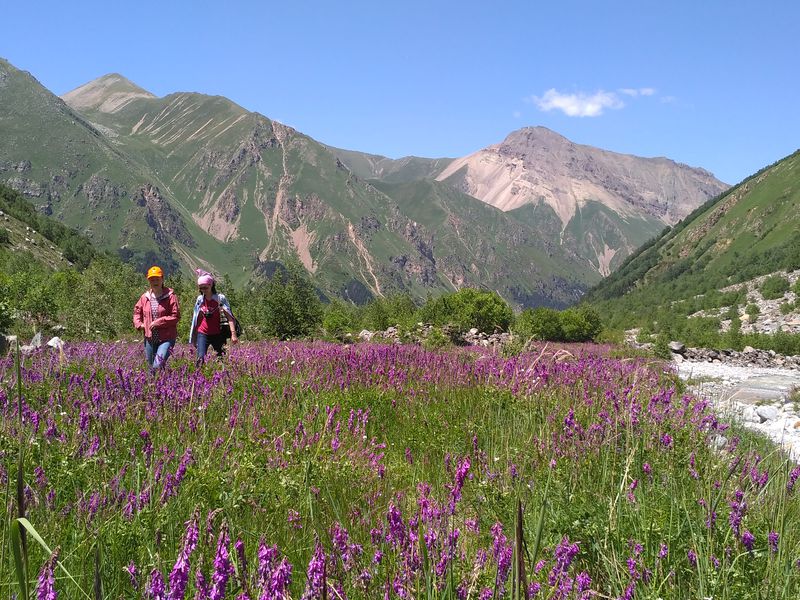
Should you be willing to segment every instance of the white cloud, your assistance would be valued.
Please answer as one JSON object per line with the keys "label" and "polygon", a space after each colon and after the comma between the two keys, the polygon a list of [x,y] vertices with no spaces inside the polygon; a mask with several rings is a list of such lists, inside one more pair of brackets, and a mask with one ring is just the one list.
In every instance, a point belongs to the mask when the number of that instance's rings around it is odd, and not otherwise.
{"label": "white cloud", "polygon": [[513,118],[517,119],[521,118],[522,114],[520,111],[514,111],[512,114]]}
{"label": "white cloud", "polygon": [[623,88],[618,91],[622,94],[633,97],[644,96],[653,96],[657,91],[653,88]]}
{"label": "white cloud", "polygon": [[542,97],[534,96],[530,100],[537,105],[540,110],[548,112],[554,109],[559,110],[568,116],[593,117],[602,115],[605,109],[619,109],[624,107],[624,102],[614,93],[601,90],[591,95],[581,92],[573,94],[563,94],[552,88],[544,93]]}

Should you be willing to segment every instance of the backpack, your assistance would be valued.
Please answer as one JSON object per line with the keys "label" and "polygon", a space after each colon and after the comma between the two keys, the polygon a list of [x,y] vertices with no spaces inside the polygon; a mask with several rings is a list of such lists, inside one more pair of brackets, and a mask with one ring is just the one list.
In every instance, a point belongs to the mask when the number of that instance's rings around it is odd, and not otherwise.
{"label": "backpack", "polygon": [[[226,339],[230,338],[231,334],[227,315],[225,311],[220,311],[220,331],[222,336]],[[242,329],[241,324],[239,319],[234,316],[235,331],[238,339],[242,334]]]}

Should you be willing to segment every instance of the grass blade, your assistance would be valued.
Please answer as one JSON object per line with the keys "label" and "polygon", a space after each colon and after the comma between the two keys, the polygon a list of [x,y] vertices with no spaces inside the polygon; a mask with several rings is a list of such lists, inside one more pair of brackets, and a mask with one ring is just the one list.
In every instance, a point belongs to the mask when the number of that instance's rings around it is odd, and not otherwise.
{"label": "grass blade", "polygon": [[[44,550],[49,557],[53,552],[39,534],[32,524],[26,518],[17,518],[12,524],[12,529],[16,526],[17,528],[21,527],[28,532],[31,536]],[[92,600],[91,596],[82,588],[68,570],[63,565],[61,561],[56,561],[59,567],[78,589],[85,598]]]}
{"label": "grass blade", "polygon": [[27,560],[24,554],[22,543],[22,530],[20,526],[19,520],[14,520],[11,525],[11,546],[14,559],[15,571],[19,588],[20,600],[28,600]]}
{"label": "grass blade", "polygon": [[523,523],[523,514],[521,501],[518,496],[517,503],[514,544],[514,552],[515,556],[514,565],[515,577],[512,586],[512,591],[513,597],[517,600],[527,600],[527,583],[526,572]]}

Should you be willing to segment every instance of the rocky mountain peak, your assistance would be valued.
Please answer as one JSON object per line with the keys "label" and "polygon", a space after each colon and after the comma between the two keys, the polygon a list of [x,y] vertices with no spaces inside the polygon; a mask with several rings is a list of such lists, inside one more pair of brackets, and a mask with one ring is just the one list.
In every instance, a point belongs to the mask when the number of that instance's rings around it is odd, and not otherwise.
{"label": "rocky mountain peak", "polygon": [[504,211],[510,211],[525,205],[543,202],[553,209],[565,226],[588,200],[599,202],[620,215],[640,215],[655,218],[671,226],[705,201],[729,187],[704,170],[692,168],[664,158],[645,158],[613,152],[575,143],[544,127],[528,127],[512,132],[501,142],[454,161],[436,177],[441,181],[446,181],[473,196]]}
{"label": "rocky mountain peak", "polygon": [[523,149],[543,146],[560,147],[567,146],[573,144],[567,138],[545,127],[539,126],[533,126],[516,130],[510,133],[499,146],[508,149]]}
{"label": "rocky mountain peak", "polygon": [[76,110],[95,110],[106,113],[116,112],[134,100],[140,98],[155,98],[155,95],[145,90],[118,73],[110,73],[80,86],[62,96],[63,100],[72,108]]}

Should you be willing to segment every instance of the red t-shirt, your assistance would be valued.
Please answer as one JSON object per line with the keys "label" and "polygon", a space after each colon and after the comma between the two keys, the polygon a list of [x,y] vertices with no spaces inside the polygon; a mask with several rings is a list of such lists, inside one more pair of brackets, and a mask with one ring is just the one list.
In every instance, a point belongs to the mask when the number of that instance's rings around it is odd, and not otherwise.
{"label": "red t-shirt", "polygon": [[200,311],[198,317],[197,332],[209,335],[216,335],[221,332],[220,323],[220,306],[218,302],[214,300],[204,300],[200,307]]}

